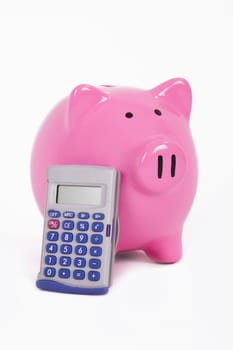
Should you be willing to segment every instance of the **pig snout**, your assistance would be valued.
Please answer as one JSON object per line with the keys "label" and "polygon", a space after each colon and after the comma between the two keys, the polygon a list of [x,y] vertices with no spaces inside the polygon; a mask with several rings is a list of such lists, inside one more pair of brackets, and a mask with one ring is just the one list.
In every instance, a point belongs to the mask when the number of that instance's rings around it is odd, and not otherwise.
{"label": "pig snout", "polygon": [[174,142],[166,140],[155,140],[145,145],[138,158],[137,164],[136,175],[141,185],[151,191],[156,192],[163,192],[179,183],[185,173],[186,163],[185,157],[184,153],[179,145]]}

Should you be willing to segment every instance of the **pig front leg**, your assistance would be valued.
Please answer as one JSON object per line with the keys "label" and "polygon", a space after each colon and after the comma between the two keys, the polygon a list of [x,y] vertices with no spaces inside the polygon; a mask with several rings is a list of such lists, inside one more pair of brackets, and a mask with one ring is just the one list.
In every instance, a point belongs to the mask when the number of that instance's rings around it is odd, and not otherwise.
{"label": "pig front leg", "polygon": [[182,256],[182,245],[181,234],[175,234],[177,235],[165,236],[156,239],[153,241],[144,249],[146,254],[153,260],[160,263],[174,263],[180,260]]}

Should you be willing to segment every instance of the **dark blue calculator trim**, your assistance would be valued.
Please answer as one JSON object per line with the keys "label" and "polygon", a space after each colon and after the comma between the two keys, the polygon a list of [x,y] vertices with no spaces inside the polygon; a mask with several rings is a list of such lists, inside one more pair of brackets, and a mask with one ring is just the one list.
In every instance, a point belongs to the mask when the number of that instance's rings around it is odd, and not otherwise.
{"label": "dark blue calculator trim", "polygon": [[37,280],[36,282],[36,286],[41,289],[51,291],[62,292],[76,294],[85,294],[98,295],[105,294],[107,293],[109,288],[108,287],[98,288],[81,288],[69,286],[63,284],[55,281],[47,280]]}

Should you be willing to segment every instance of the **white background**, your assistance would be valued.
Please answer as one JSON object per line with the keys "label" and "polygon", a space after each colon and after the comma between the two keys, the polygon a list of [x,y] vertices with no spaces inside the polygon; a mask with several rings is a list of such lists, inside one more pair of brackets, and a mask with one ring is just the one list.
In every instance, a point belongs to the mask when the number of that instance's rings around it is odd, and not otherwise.
{"label": "white background", "polygon": [[[137,348],[166,350],[171,349],[232,349],[233,307],[233,232],[232,228],[233,206],[233,135],[233,6],[231,0],[211,1],[164,0],[160,1],[110,1],[22,1],[0,1],[0,122],[1,181],[0,200],[1,217],[0,232],[0,349],[73,349],[130,349]],[[198,191],[193,208],[184,227],[184,257],[179,264],[164,266],[152,263],[144,254],[137,252],[117,258],[114,276],[114,283],[108,295],[96,297],[43,292],[35,288],[35,281],[39,266],[43,220],[37,208],[31,191],[29,167],[32,144],[39,126],[46,115],[56,102],[70,92],[74,86],[80,83],[126,85],[149,88],[175,76],[185,77],[191,84],[193,91],[193,104],[191,124],[199,160],[199,182]]]}

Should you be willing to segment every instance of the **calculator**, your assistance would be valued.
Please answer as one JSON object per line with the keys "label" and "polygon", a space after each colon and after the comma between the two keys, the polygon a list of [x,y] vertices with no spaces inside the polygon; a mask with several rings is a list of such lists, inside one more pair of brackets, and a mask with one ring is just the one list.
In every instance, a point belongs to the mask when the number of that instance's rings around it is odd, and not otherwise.
{"label": "calculator", "polygon": [[107,293],[112,281],[112,271],[118,234],[118,208],[120,173],[115,169],[110,167],[82,165],[63,165],[49,167],[47,173],[47,200],[45,213],[40,271],[36,283],[37,287],[41,289],[60,292],[84,294],[103,294]]}

